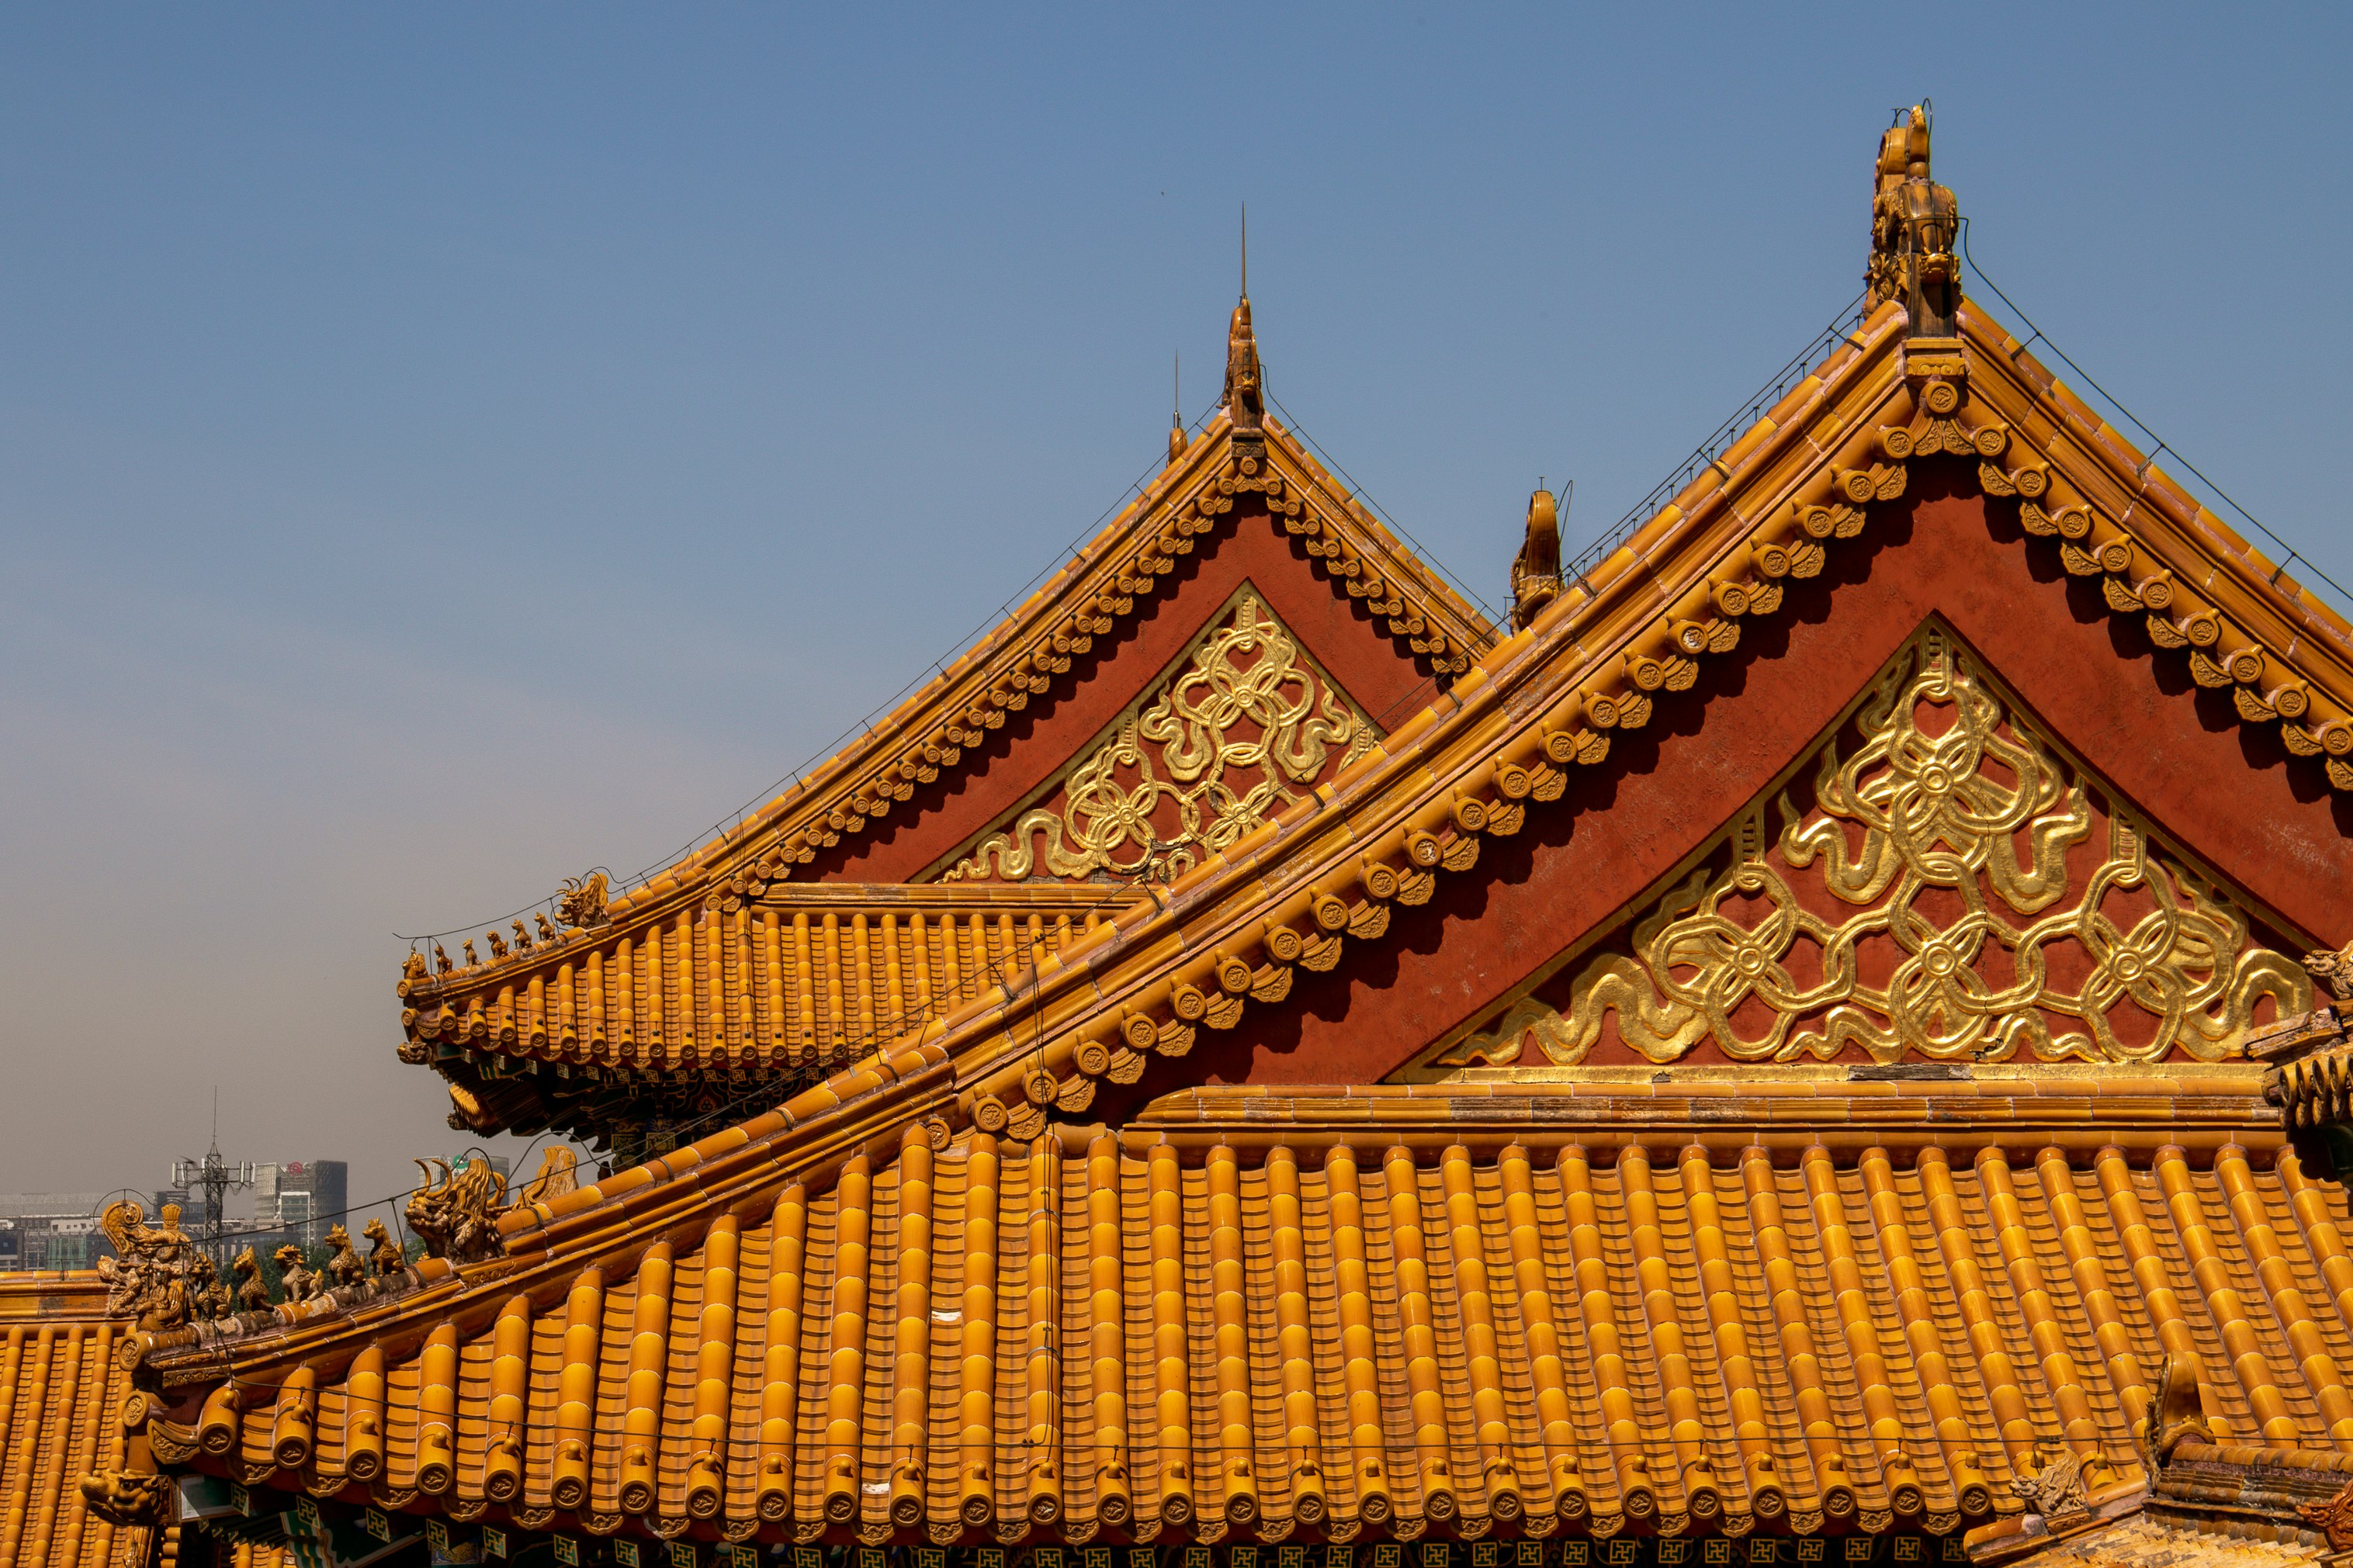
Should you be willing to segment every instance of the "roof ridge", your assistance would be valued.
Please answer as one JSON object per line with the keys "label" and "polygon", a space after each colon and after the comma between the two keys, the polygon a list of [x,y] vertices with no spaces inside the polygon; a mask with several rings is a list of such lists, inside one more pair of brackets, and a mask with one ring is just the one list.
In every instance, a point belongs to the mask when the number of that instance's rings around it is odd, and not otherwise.
{"label": "roof ridge", "polygon": [[2088,459],[2110,470],[2111,477],[2129,470],[2132,482],[2130,500],[2116,521],[2122,530],[2145,514],[2139,503],[2146,500],[2185,542],[2213,548],[2220,560],[2244,576],[2241,587],[2252,596],[2246,609],[2263,609],[2333,644],[2344,683],[2331,692],[2353,705],[2353,626],[2335,606],[2307,591],[2226,521],[2210,510],[2071,390],[1988,311],[1972,300],[1966,300],[1962,319],[1965,338],[2016,372],[2016,380],[2061,416],[2067,439]]}

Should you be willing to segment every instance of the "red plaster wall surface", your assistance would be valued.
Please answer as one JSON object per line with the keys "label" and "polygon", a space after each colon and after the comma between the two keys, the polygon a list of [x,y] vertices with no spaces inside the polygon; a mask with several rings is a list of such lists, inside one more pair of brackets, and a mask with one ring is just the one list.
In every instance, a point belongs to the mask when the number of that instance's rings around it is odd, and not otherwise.
{"label": "red plaster wall surface", "polygon": [[1320,569],[1253,497],[1241,497],[1211,533],[1202,536],[1138,614],[1124,618],[1041,697],[1034,697],[943,784],[921,788],[876,828],[820,857],[795,881],[902,882],[913,880],[973,836],[999,825],[1031,790],[1067,763],[1151,683],[1246,580],[1314,660],[1385,730],[1392,728],[1433,696],[1427,667]]}
{"label": "red plaster wall surface", "polygon": [[1250,1008],[1232,1036],[1205,1037],[1187,1061],[1156,1065],[1137,1089],[1147,1096],[1195,1082],[1331,1083],[1378,1080],[1642,893],[1807,748],[1929,614],[1941,613],[2050,731],[2195,856],[2314,937],[2336,945],[2348,936],[2351,811],[2330,793],[2315,762],[2288,758],[2273,731],[2242,724],[2225,693],[2195,687],[2182,653],[2155,649],[2139,621],[2109,612],[2094,581],[2065,576],[2052,542],[2023,535],[2012,504],[1954,491],[1959,469],[1918,464],[1906,500],[1873,509],[1863,536],[1833,551],[1822,577],[1794,584],[1778,614],[1746,623],[1737,651],[1705,662],[1695,689],[1662,700],[1645,731],[1620,733],[1603,767],[1575,772],[1564,800],[1534,807],[1520,836],[1486,842],[1475,871],[1442,879],[1430,905],[1398,911],[1383,942],[1356,944],[1330,975],[1301,974],[1284,1008]]}

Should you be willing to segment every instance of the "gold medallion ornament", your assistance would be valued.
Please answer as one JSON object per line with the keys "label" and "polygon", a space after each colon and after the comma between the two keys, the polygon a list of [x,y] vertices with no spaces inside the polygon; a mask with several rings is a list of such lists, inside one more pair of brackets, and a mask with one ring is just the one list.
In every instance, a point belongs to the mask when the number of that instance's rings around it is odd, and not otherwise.
{"label": "gold medallion ornament", "polygon": [[1305,659],[1292,635],[1250,595],[1243,595],[1229,619],[1199,644],[1187,667],[1150,707],[1120,721],[1112,738],[1076,766],[1063,781],[1060,809],[1030,809],[1007,832],[989,836],[943,880],[1142,874],[1170,880],[1247,834],[1314,784],[1336,753],[1344,769],[1376,743],[1373,723]]}
{"label": "gold medallion ornament", "polygon": [[1852,1045],[1883,1064],[1912,1056],[1962,1061],[2078,1058],[2095,1063],[2154,1061],[2178,1050],[2202,1061],[2241,1055],[2258,1002],[2269,996],[2282,1017],[2310,1008],[2312,983],[2297,963],[2252,940],[2249,920],[2226,893],[2154,842],[2146,824],[2073,766],[1989,689],[1985,676],[1940,626],[1929,625],[1883,674],[1852,719],[1861,743],[1841,758],[1835,736],[1822,746],[1809,810],[1778,795],[1778,840],[1767,840],[1765,799],[1751,804],[1716,852],[1577,974],[1564,1009],[1530,995],[1432,1061],[1439,1068],[1583,1062],[1614,1011],[1617,1037],[1641,1058],[1670,1063],[1708,1040],[1736,1060],[1832,1059]]}

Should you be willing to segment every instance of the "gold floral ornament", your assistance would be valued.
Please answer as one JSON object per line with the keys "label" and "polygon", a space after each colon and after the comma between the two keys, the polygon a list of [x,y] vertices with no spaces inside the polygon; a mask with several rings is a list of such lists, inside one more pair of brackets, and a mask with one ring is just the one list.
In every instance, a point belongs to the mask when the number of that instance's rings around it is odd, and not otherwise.
{"label": "gold floral ornament", "polygon": [[1373,723],[1303,659],[1295,640],[1252,596],[1244,595],[1230,621],[1208,637],[1167,689],[1143,712],[1122,721],[1113,738],[1070,773],[1060,810],[1032,809],[1008,832],[990,836],[943,879],[1020,880],[1042,870],[1057,878],[1145,872],[1157,879],[1182,876],[1201,855],[1230,846],[1314,784],[1336,751],[1345,768],[1377,741]]}
{"label": "gold floral ornament", "polygon": [[[1707,1038],[1736,1060],[1828,1059],[1856,1045],[1876,1060],[2038,1058],[2117,1062],[2157,1060],[2176,1048],[2205,1061],[2240,1054],[2258,1001],[2268,995],[2283,1016],[2309,1009],[2313,987],[2300,965],[2251,940],[2248,919],[2218,889],[2157,850],[2144,824],[2111,799],[2095,814],[2085,780],[1988,689],[1983,676],[1939,627],[1929,626],[1882,676],[1854,718],[1862,744],[1842,760],[1833,738],[1821,751],[1812,810],[1801,814],[1782,793],[1778,857],[1767,854],[1761,798],[1736,823],[1729,866],[1695,871],[1631,930],[1630,951],[1596,955],[1575,978],[1566,1011],[1530,997],[1435,1060],[1439,1068],[1514,1064],[1531,1043],[1552,1064],[1583,1061],[1614,1008],[1620,1039],[1650,1061],[1673,1061]],[[2096,819],[2105,818],[2105,853],[2086,868]]]}

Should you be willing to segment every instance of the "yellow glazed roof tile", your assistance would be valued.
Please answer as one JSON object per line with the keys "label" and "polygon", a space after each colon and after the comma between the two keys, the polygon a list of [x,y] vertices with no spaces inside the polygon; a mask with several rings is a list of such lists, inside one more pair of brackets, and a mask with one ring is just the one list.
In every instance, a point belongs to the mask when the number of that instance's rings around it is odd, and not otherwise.
{"label": "yellow glazed roof tile", "polygon": [[[174,1414],[152,1431],[160,1447],[253,1481],[332,1493],[338,1476],[467,1515],[487,1505],[534,1529],[737,1522],[758,1538],[1016,1542],[1039,1531],[1281,1540],[1294,1528],[1376,1535],[1532,1524],[1605,1534],[1630,1526],[1951,1531],[2015,1514],[2010,1479],[2069,1453],[2106,1487],[2144,1480],[2138,1431],[2165,1355],[2195,1354],[2211,1440],[2353,1456],[2353,1425],[2335,1417],[2353,1343],[2316,1281],[2344,1262],[2345,1197],[2248,1122],[2253,1144],[2021,1142],[1980,1123],[1888,1145],[1855,1131],[1770,1150],[1737,1124],[1666,1136],[1523,1124],[1517,1136],[1406,1116],[1450,1097],[1331,1093],[1333,1104],[1382,1106],[1370,1128],[1245,1113],[1282,1100],[1203,1090],[1124,1132],[1051,1128],[1028,1142],[962,1133],[937,1149],[921,1130],[818,1181],[771,1179],[680,1221],[512,1267],[431,1316],[448,1334],[352,1334],[323,1320],[290,1335],[151,1352]],[[280,1416],[298,1367],[317,1374],[315,1435],[294,1452]],[[1369,1404],[1293,1396],[1359,1385]]]}
{"label": "yellow glazed roof tile", "polygon": [[114,1354],[130,1324],[106,1316],[104,1286],[93,1273],[0,1275],[0,1560],[16,1568],[131,1568],[145,1561],[152,1544],[149,1527],[118,1527],[90,1510],[79,1483],[89,1471],[121,1468],[126,1435],[117,1414],[131,1380]]}

